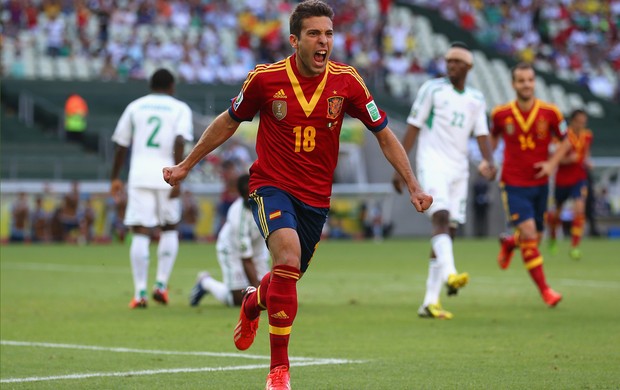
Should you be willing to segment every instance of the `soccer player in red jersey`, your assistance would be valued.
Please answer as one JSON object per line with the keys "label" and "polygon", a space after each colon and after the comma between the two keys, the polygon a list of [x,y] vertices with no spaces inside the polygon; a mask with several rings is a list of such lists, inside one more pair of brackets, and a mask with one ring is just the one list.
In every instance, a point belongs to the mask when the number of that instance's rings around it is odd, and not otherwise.
{"label": "soccer player in red jersey", "polygon": [[581,259],[581,252],[579,246],[585,223],[585,205],[588,189],[588,170],[590,166],[590,148],[593,138],[592,133],[587,127],[587,113],[582,110],[575,110],[571,115],[567,135],[571,145],[569,153],[561,160],[555,178],[555,188],[554,192],[555,210],[548,213],[548,220],[550,232],[550,246],[552,253],[557,251],[556,234],[557,226],[560,222],[559,215],[565,202],[569,199],[573,199],[573,219],[571,229],[571,249],[569,253],[572,258],[576,260]]}
{"label": "soccer player in red jersey", "polygon": [[[540,292],[546,304],[553,308],[563,297],[547,285],[543,267],[543,258],[538,249],[543,230],[548,197],[548,179],[570,148],[563,116],[556,106],[542,101],[535,97],[535,72],[530,64],[521,63],[512,68],[512,86],[516,93],[516,100],[495,108],[491,114],[492,130],[492,142],[495,147],[501,135],[505,143],[504,160],[501,179],[502,196],[507,214],[516,231],[514,235],[500,237],[501,247],[497,261],[502,269],[507,268],[515,248],[520,247],[525,266]],[[549,146],[554,138],[561,140],[555,152],[549,158]]]}
{"label": "soccer player in red jersey", "polygon": [[238,96],[232,100],[231,107],[220,115],[209,125],[192,151],[180,164],[162,169],[164,178],[169,184],[174,185],[184,179],[192,167],[206,155],[231,137],[242,121],[249,121],[260,112],[256,145],[257,159],[250,169],[250,201],[255,219],[269,247],[273,263],[271,272],[262,279],[258,288],[248,287],[241,307],[239,322],[234,332],[235,346],[241,350],[249,349],[254,339],[261,311],[268,312],[271,355],[271,364],[266,389],[290,389],[288,349],[289,338],[298,307],[296,283],[306,270],[318,244],[330,205],[331,188],[339,150],[339,135],[345,113],[362,121],[376,138],[386,158],[404,179],[413,205],[421,213],[432,204],[432,197],[423,192],[411,169],[407,154],[387,124],[386,114],[378,108],[358,72],[352,67],[329,60],[333,45],[333,10],[322,1],[308,0],[298,4],[290,17],[290,44],[295,50],[294,54],[276,63],[257,66],[248,76]]}

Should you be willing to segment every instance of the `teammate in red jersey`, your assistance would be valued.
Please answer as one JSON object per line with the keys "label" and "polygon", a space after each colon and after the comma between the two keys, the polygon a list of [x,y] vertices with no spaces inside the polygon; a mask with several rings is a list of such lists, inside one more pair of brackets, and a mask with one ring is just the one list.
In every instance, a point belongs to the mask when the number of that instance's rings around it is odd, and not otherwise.
{"label": "teammate in red jersey", "polygon": [[[542,236],[548,195],[548,178],[554,171],[570,147],[562,114],[554,105],[543,102],[535,97],[535,72],[530,64],[521,63],[512,68],[512,84],[517,96],[515,101],[496,107],[491,114],[492,127],[491,131],[493,145],[497,145],[500,135],[505,143],[504,160],[501,180],[502,196],[507,214],[516,231],[514,235],[500,237],[501,247],[498,259],[501,269],[507,268],[515,248],[520,247],[525,266],[540,292],[546,304],[553,308],[563,297],[547,285],[543,267],[543,258],[539,250],[539,243]],[[555,137],[561,141],[553,155],[549,158],[549,145]]]}
{"label": "teammate in red jersey", "polygon": [[248,76],[238,96],[233,100],[230,108],[221,114],[209,125],[192,151],[179,165],[163,168],[164,180],[173,185],[184,179],[192,167],[232,135],[242,121],[249,121],[260,112],[256,147],[257,159],[250,169],[250,201],[255,219],[269,247],[273,263],[272,270],[262,279],[258,288],[247,288],[241,309],[239,322],[234,332],[235,345],[242,350],[249,348],[254,339],[261,311],[268,311],[271,354],[271,370],[267,378],[267,389],[290,389],[288,342],[298,305],[296,283],[306,270],[317,246],[329,208],[333,176],[337,161],[340,131],[345,113],[361,120],[375,136],[386,158],[404,179],[413,205],[421,213],[432,204],[432,197],[424,193],[411,169],[407,154],[387,124],[387,116],[377,106],[357,71],[349,66],[329,60],[333,45],[333,10],[322,1],[308,0],[298,4],[290,18],[290,43],[296,54],[274,64],[258,65]]}
{"label": "teammate in red jersey", "polygon": [[581,252],[579,248],[585,222],[585,205],[588,189],[588,169],[590,169],[590,148],[593,138],[592,133],[587,127],[587,113],[582,110],[575,110],[571,115],[567,135],[571,145],[571,150],[561,161],[555,177],[555,188],[554,192],[555,210],[548,213],[548,221],[550,233],[550,248],[553,253],[557,252],[556,231],[557,227],[560,222],[559,215],[565,202],[570,198],[573,202],[573,219],[571,229],[571,249],[569,253],[572,258],[576,260],[581,259]]}

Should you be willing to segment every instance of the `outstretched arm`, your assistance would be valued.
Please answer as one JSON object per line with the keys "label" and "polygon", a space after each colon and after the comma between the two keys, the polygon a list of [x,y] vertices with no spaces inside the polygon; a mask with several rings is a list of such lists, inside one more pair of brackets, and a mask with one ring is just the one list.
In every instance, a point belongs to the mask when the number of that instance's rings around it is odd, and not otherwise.
{"label": "outstretched arm", "polygon": [[207,155],[223,143],[232,136],[239,126],[239,122],[235,121],[229,114],[227,110],[218,116],[205,130],[198,142],[191,151],[186,158],[176,165],[172,167],[163,167],[163,174],[164,180],[172,186],[174,186],[181,182],[187,175],[191,169]]}
{"label": "outstretched arm", "polygon": [[390,128],[386,127],[381,131],[374,133],[385,156],[405,183],[410,194],[410,200],[418,212],[426,211],[432,202],[432,197],[424,192],[413,173],[407,153]]}
{"label": "outstretched arm", "polygon": [[[418,136],[420,129],[416,126],[409,124],[408,123],[405,135],[402,142],[402,146],[404,149],[406,155],[408,155],[413,146],[414,146]],[[393,176],[392,183],[395,189],[398,193],[402,193],[403,185],[405,183],[402,177],[397,170]]]}

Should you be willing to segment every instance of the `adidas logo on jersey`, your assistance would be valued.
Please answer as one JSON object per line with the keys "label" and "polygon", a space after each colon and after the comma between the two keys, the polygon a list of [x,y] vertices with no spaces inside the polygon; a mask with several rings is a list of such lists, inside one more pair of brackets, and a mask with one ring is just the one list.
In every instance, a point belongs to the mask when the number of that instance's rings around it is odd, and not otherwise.
{"label": "adidas logo on jersey", "polygon": [[290,317],[282,310],[276,313],[271,315],[272,318],[279,319],[287,319]]}
{"label": "adidas logo on jersey", "polygon": [[273,98],[278,99],[285,99],[287,98],[286,94],[285,94],[283,89],[280,89],[278,92],[273,95]]}

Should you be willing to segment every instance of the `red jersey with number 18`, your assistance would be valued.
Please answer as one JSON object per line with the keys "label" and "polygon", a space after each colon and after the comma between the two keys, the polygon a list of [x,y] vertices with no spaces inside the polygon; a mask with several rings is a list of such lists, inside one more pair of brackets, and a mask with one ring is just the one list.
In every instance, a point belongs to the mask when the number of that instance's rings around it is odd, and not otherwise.
{"label": "red jersey with number 18", "polygon": [[250,169],[250,192],[264,186],[274,186],[291,194],[301,201],[313,207],[329,207],[334,173],[338,159],[340,130],[345,113],[361,120],[370,131],[378,132],[387,126],[387,115],[377,107],[359,74],[353,67],[330,61],[324,73],[315,77],[303,77],[297,69],[294,55],[273,64],[259,65],[248,75],[238,96],[233,99],[229,113],[236,121],[251,121],[256,113],[260,112],[256,145],[257,159]]}
{"label": "red jersey with number 18", "polygon": [[549,146],[553,138],[562,139],[566,136],[566,126],[562,114],[556,106],[536,99],[533,106],[529,112],[522,112],[515,101],[496,107],[491,114],[492,129],[491,133],[496,136],[502,135],[505,143],[504,160],[501,179],[506,185],[527,187],[543,185],[548,183],[548,177],[534,178],[539,171],[534,165],[539,162],[548,160],[549,154]]}

